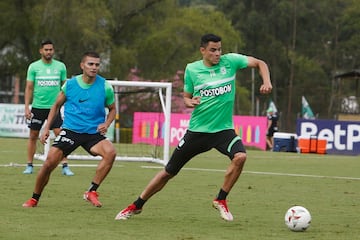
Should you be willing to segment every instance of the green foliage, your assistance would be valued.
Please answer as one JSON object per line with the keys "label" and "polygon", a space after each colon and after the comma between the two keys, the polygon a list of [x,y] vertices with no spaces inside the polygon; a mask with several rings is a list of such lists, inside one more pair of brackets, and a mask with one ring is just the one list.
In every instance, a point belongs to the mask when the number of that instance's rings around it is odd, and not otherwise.
{"label": "green foliage", "polygon": [[109,78],[117,78],[120,80],[127,80],[127,75],[130,69],[137,65],[136,53],[135,49],[128,48],[121,46],[114,46],[111,52],[110,63]]}
{"label": "green foliage", "polygon": [[[179,9],[174,11],[173,15],[164,22],[158,25],[156,31],[142,39],[142,44],[138,45],[139,67],[145,75],[152,78],[168,76],[173,73],[178,69],[184,69],[187,63],[200,59],[199,46],[201,36],[205,33],[210,32],[214,32],[214,26],[222,26],[215,31],[219,35],[226,36],[224,43],[224,52],[236,49],[241,43],[239,35],[233,30],[229,21],[227,21],[222,13],[207,9],[189,8]],[[207,18],[210,14],[211,18]]]}
{"label": "green foliage", "polygon": [[240,84],[237,84],[236,91],[235,111],[234,111],[236,115],[251,115],[251,101],[249,101],[250,97],[250,92],[248,89],[241,86],[238,85]]}
{"label": "green foliage", "polygon": [[0,34],[0,51],[1,55],[0,62],[0,72],[5,75],[12,75],[19,74],[21,78],[25,78],[25,74],[24,71],[20,71],[27,63],[31,54],[31,48],[29,44],[30,37],[33,29],[29,23],[29,7],[34,4],[34,1],[27,1],[23,2],[21,1],[5,0],[0,2],[0,9],[2,9],[2,13],[0,15],[0,30],[2,34]]}
{"label": "green foliage", "polygon": [[[242,52],[262,58],[269,64],[274,88],[273,93],[273,99],[286,119],[290,119],[290,123],[294,122],[301,105],[301,94],[311,95],[310,104],[321,118],[332,118],[335,110],[330,108],[331,101],[336,93],[329,91],[334,73],[359,68],[359,60],[357,47],[358,39],[358,30],[359,2],[355,1],[336,0],[332,1],[317,1],[305,0],[301,1],[275,0],[263,1],[259,0],[245,1],[219,0],[217,5],[221,11],[226,12],[234,27],[241,32],[246,45]],[[245,85],[248,89],[251,83],[247,81]]]}
{"label": "green foliage", "polygon": [[[243,1],[225,0],[135,0],[129,1],[107,0],[58,1],[54,0],[22,1],[2,0],[0,6],[3,10],[0,19],[0,29],[2,33],[0,37],[0,71],[5,75],[19,75],[24,86],[27,65],[39,57],[38,49],[40,40],[48,37],[54,40],[57,57],[67,64],[69,76],[79,73],[80,56],[84,51],[93,50],[100,52],[104,60],[101,74],[109,78],[127,79],[130,69],[135,68],[140,70],[140,77],[153,80],[168,79],[179,70],[183,70],[187,63],[200,58],[198,42],[201,35],[207,32],[213,32],[223,37],[223,52],[237,52],[257,57],[266,61],[269,65],[274,88],[272,98],[285,118],[295,122],[304,89],[310,89],[309,103],[321,118],[331,118],[337,112],[329,106],[337,105],[330,101],[337,98],[339,93],[333,91],[329,93],[329,89],[337,89],[332,80],[334,74],[359,68],[359,35],[360,3],[356,0],[321,0],[317,1],[307,0],[298,1],[280,0],[247,0]],[[244,72],[239,79],[243,88],[251,89],[250,72]],[[268,100],[257,92],[261,83],[259,76],[256,76],[256,96],[262,104]],[[246,107],[250,100],[240,97],[241,104]],[[352,91],[346,89],[345,95],[355,95]],[[316,81],[312,88],[311,81]]]}
{"label": "green foliage", "polygon": [[360,51],[358,46],[360,39],[360,13],[359,9],[360,5],[359,1],[353,0],[345,10],[343,14],[339,19],[340,24],[339,31],[339,39],[341,46],[342,51],[341,53],[345,61],[346,66],[355,69],[359,69],[359,64],[358,64],[360,56]]}
{"label": "green foliage", "polygon": [[[297,111],[301,112],[301,103],[295,100],[300,96],[306,96],[307,100],[311,102],[322,101],[327,102],[330,97],[331,92],[330,89],[331,88],[330,79],[327,78],[326,74],[319,64],[313,60],[309,59],[304,56],[299,56],[296,60],[296,71],[297,73],[294,85],[294,91],[296,94],[294,97],[294,102],[298,103]],[[318,112],[322,112],[322,109],[318,109],[319,105],[314,105],[313,110],[318,113]],[[325,105],[324,113],[328,110],[327,106]]]}
{"label": "green foliage", "polygon": [[34,6],[32,22],[35,30],[34,40],[37,45],[44,38],[51,38],[55,43],[56,52],[58,57],[63,60],[66,64],[70,75],[78,74],[79,70],[80,56],[86,51],[93,50],[105,55],[112,47],[112,41],[110,32],[113,28],[113,20],[110,12],[103,1],[85,0],[80,2],[76,1],[66,0],[62,1],[50,0],[43,3],[41,2]]}

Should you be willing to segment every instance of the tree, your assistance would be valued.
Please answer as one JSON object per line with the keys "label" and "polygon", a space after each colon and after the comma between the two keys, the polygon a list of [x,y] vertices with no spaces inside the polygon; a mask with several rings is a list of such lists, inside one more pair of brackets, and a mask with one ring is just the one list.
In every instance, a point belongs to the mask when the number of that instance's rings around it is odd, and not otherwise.
{"label": "tree", "polygon": [[37,45],[43,38],[51,38],[55,43],[56,52],[58,57],[66,63],[69,75],[74,75],[80,72],[79,64],[80,58],[85,51],[97,51],[102,55],[103,61],[102,71],[106,73],[107,69],[106,61],[112,46],[111,32],[113,28],[113,21],[112,16],[104,1],[97,1],[89,0],[77,1],[65,0],[61,1],[51,0],[46,1],[41,1],[33,7],[32,11],[33,15],[32,19],[32,23],[34,30],[34,41]]}
{"label": "tree", "polygon": [[[179,72],[183,71],[187,63],[197,60],[201,58],[199,51],[200,38],[204,33],[213,32],[215,28],[217,34],[228,37],[224,41],[224,52],[236,51],[243,43],[238,32],[233,29],[230,22],[226,19],[223,13],[214,10],[214,8],[208,6],[179,8],[174,1],[163,1],[161,4],[154,1],[153,5],[147,7],[139,5],[139,11],[132,10],[135,14],[125,13],[117,17],[121,23],[116,31],[115,41],[116,57],[112,53],[113,59],[112,64],[116,66],[122,66],[121,62],[117,58],[122,52],[128,57],[130,54],[131,61],[136,61],[136,65],[132,66],[136,71],[137,76],[136,79],[151,79],[154,81],[170,81],[177,86],[173,90],[173,112],[189,112],[184,107],[182,97],[182,86],[179,81],[182,76]],[[128,116],[132,116],[131,112],[135,104],[132,98],[140,98],[131,96],[126,99],[122,99]],[[147,110],[152,109],[149,105],[152,101],[142,101],[143,106],[136,106],[137,109],[143,108]],[[128,72],[128,68],[120,68],[124,70],[122,73],[119,67],[115,75],[122,76]],[[245,98],[240,99],[244,106],[249,106],[249,100]],[[131,80],[135,75],[131,74],[124,77],[127,80]],[[120,36],[128,36],[128,39],[121,39]],[[135,32],[136,26],[141,27]],[[148,93],[148,99],[152,98]],[[124,60],[124,56],[119,58]]]}
{"label": "tree", "polygon": [[[333,115],[327,111],[330,103],[332,72],[335,66],[331,63],[334,58],[334,51],[330,58],[326,51],[327,43],[336,37],[336,23],[343,10],[348,3],[344,0],[332,1],[330,5],[328,1],[312,1],[308,0],[296,1],[296,15],[294,15],[294,2],[286,0],[271,0],[267,1],[255,0],[240,1],[226,0],[220,0],[217,5],[221,11],[226,12],[234,27],[243,33],[244,40],[246,44],[243,51],[251,55],[258,56],[268,62],[270,67],[274,88],[272,99],[278,103],[283,119],[290,121],[285,130],[295,130],[295,120],[301,106],[301,93],[305,89],[310,91],[309,102],[314,101],[312,105],[318,112],[324,119]],[[251,82],[245,82],[248,86]],[[357,9],[353,7],[354,11],[358,11]],[[296,22],[296,32],[294,27]]]}
{"label": "tree", "polygon": [[4,0],[0,2],[0,7],[3,11],[0,15],[0,30],[2,33],[0,36],[0,70],[3,75],[12,75],[19,74],[21,78],[25,78],[25,71],[20,71],[28,62],[32,54],[31,47],[29,43],[33,29],[30,23],[30,19],[31,7],[34,3],[34,1],[24,1]]}
{"label": "tree", "polygon": [[[117,23],[115,30],[113,33],[115,58],[112,58],[112,69],[115,76],[126,77],[129,67],[122,68],[123,62],[133,63],[133,67],[137,67],[146,78],[160,79],[170,76],[179,69],[184,69],[186,64],[195,59],[199,58],[199,42],[200,36],[206,32],[213,32],[215,28],[219,35],[220,34],[229,36],[226,43],[226,51],[242,46],[242,41],[239,33],[232,28],[231,23],[225,18],[224,14],[209,7],[179,7],[175,1],[171,0],[166,0],[162,1],[146,1],[147,5],[142,1],[136,1],[131,5],[115,1],[111,1],[114,18]],[[126,55],[123,57],[119,56],[122,54]],[[117,10],[123,8],[123,10]]]}
{"label": "tree", "polygon": [[[322,118],[331,118],[336,113],[337,83],[332,76],[339,72],[358,68],[360,51],[357,46],[360,39],[359,35],[360,3],[356,0],[322,0],[316,1],[306,0],[296,1],[296,15],[294,15],[294,1],[284,0],[246,0],[242,1],[228,0],[138,0],[127,1],[109,0],[105,1],[91,0],[73,1],[37,0],[2,0],[0,4],[2,11],[0,18],[0,29],[3,34],[0,37],[0,70],[3,75],[20,75],[24,87],[27,64],[39,57],[38,44],[44,38],[51,38],[55,43],[57,58],[65,62],[68,68],[69,76],[79,73],[79,58],[85,50],[95,50],[101,54],[103,60],[101,74],[109,78],[128,79],[129,69],[138,69],[139,78],[157,81],[174,81],[173,77],[176,72],[184,69],[186,64],[201,57],[198,50],[199,37],[206,32],[213,32],[223,37],[223,52],[237,52],[261,58],[269,64],[274,87],[272,96],[261,96],[257,90],[262,82],[256,74],[255,96],[260,102],[260,106],[265,106],[271,97],[282,113],[282,119],[289,119],[289,126],[282,130],[294,130],[296,117],[301,108],[301,95],[305,95],[315,112]],[[237,100],[235,108],[235,114],[250,114],[251,71],[245,70],[237,80]],[[296,21],[296,32],[293,26]]]}

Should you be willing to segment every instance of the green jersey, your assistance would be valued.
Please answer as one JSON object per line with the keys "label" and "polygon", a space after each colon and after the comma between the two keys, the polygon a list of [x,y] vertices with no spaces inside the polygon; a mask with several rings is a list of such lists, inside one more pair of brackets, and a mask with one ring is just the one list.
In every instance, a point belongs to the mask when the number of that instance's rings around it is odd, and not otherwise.
{"label": "green jersey", "polygon": [[233,129],[233,111],[235,96],[235,82],[237,70],[246,68],[248,64],[248,56],[232,53],[221,55],[219,64],[209,67],[208,67],[203,64],[203,60],[196,61],[187,65],[185,70],[184,83],[184,91],[193,95],[194,96],[201,96],[200,104],[194,108],[190,119],[189,128],[190,131],[198,132],[213,133],[228,129]]}
{"label": "green jersey", "polygon": [[32,107],[42,109],[50,109],[54,103],[58,94],[60,91],[62,83],[66,80],[67,72],[65,64],[52,58],[51,64],[44,63],[41,59],[34,62],[29,65],[27,73],[27,81],[32,81],[34,86],[33,95]]}

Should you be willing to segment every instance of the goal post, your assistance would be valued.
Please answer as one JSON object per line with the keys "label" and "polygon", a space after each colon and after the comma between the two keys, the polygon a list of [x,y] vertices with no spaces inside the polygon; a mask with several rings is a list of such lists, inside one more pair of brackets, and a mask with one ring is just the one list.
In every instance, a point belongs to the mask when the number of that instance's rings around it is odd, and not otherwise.
{"label": "goal post", "polygon": [[[170,153],[170,133],[171,111],[171,105],[172,87],[172,83],[168,82],[155,82],[133,81],[127,81],[109,80],[109,83],[115,87],[117,86],[126,87],[146,87],[151,88],[158,89],[159,98],[161,105],[162,109],[162,114],[164,114],[164,136],[163,151],[163,155],[161,159],[156,158],[148,160],[161,163],[165,165],[168,162]],[[120,115],[119,105],[116,101],[117,115]],[[115,98],[118,102],[118,96],[119,92],[115,89]],[[120,136],[119,135],[119,128],[116,128],[116,137]],[[119,155],[118,158],[122,158]],[[163,91],[165,88],[165,93]],[[164,94],[166,95],[164,99]]]}
{"label": "goal post", "polygon": [[[114,79],[116,80],[106,80],[114,87],[116,111],[116,118],[121,115],[119,99],[119,94],[124,94],[119,89],[124,87],[128,88],[141,89],[148,88],[158,93],[161,109],[159,109],[159,114],[163,116],[164,121],[163,122],[161,138],[163,138],[162,150],[159,156],[152,154],[146,156],[142,156],[141,152],[129,155],[125,152],[117,155],[115,160],[120,161],[155,162],[164,165],[169,161],[170,151],[170,139],[171,105],[172,87],[172,83],[168,82],[155,82],[133,81],[121,81]],[[68,160],[101,160],[99,156],[95,157],[88,154],[81,154],[73,153],[68,156]],[[50,146],[50,140],[44,147],[43,153],[36,153],[34,157],[39,160],[45,160]],[[119,144],[120,134],[120,127],[115,123],[115,131],[114,141]],[[145,144],[129,144],[138,149],[149,144],[143,143]],[[147,109],[151,111],[157,110],[155,109]],[[138,126],[132,126],[133,130]],[[123,144],[119,146],[122,148]]]}

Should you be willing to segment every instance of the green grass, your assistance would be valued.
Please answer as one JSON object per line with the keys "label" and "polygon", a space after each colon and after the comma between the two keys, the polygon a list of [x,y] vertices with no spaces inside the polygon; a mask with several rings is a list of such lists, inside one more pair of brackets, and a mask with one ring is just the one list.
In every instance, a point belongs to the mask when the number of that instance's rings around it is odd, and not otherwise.
{"label": "green grass", "polygon": [[[116,162],[112,170],[99,189],[100,197],[103,207],[97,208],[82,200],[82,194],[88,187],[95,172],[95,167],[71,166],[76,176],[70,177],[61,176],[59,168],[54,171],[37,208],[23,209],[20,205],[31,196],[37,173],[30,175],[23,175],[24,166],[3,166],[11,163],[24,164],[26,157],[26,139],[2,138],[0,148],[0,172],[2,188],[0,202],[0,239],[50,239],[54,240],[73,239],[101,240],[122,239],[181,240],[210,239],[302,239],[329,240],[358,239],[360,235],[360,157],[306,154],[264,152],[254,150],[248,151],[248,159],[244,172],[228,197],[228,204],[234,216],[234,222],[224,222],[211,206],[211,202],[221,186],[225,169],[228,164],[227,158],[212,150],[195,158],[159,193],[145,205],[144,212],[126,221],[114,221],[116,213],[136,199],[147,183],[159,170],[160,165],[148,163]],[[294,204],[305,206],[312,214],[312,224],[306,232],[290,232],[284,224],[284,216],[287,209]],[[93,161],[70,161],[70,164],[97,163]],[[149,166],[154,168],[145,168],[141,166]],[[40,167],[35,167],[36,173]]]}

